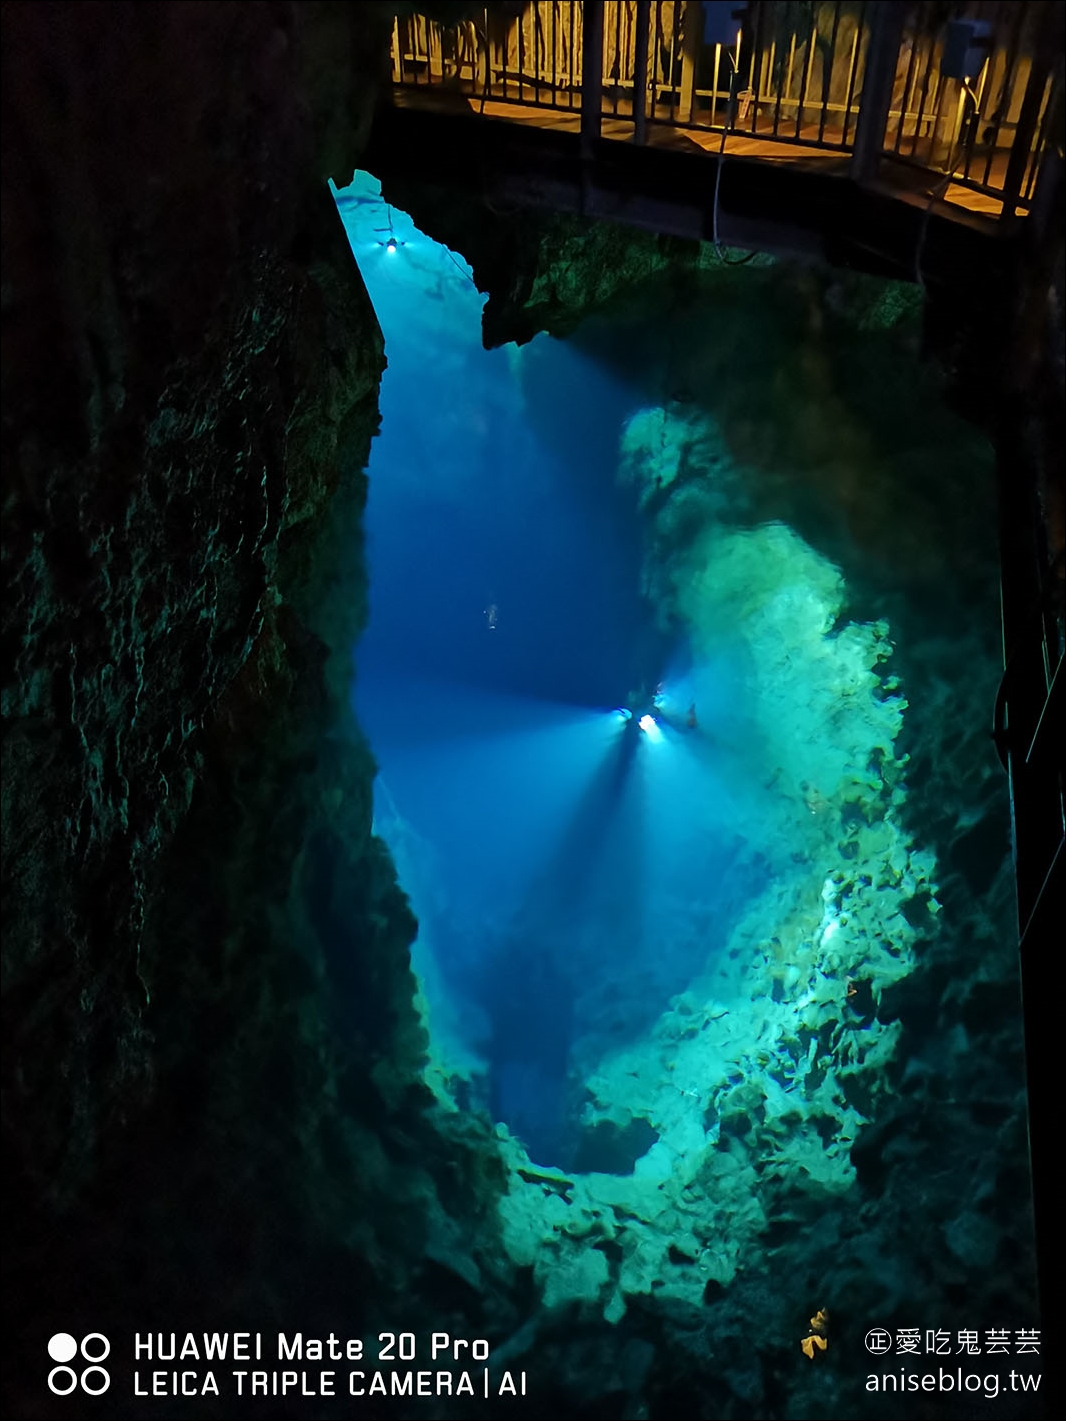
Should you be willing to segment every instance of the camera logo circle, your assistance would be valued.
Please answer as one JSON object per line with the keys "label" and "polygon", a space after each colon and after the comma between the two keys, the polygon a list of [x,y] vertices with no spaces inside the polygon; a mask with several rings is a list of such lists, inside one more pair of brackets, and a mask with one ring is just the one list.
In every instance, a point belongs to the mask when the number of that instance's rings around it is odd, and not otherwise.
{"label": "camera logo circle", "polygon": [[[56,1364],[48,1374],[48,1386],[53,1393],[60,1396],[68,1396],[79,1387],[90,1396],[98,1396],[106,1392],[110,1384],[109,1372],[99,1364],[110,1355],[110,1341],[101,1333],[89,1333],[79,1342],[68,1333],[57,1333],[48,1341],[47,1350],[50,1358]],[[80,1353],[82,1359],[90,1364],[79,1373],[70,1364]]]}

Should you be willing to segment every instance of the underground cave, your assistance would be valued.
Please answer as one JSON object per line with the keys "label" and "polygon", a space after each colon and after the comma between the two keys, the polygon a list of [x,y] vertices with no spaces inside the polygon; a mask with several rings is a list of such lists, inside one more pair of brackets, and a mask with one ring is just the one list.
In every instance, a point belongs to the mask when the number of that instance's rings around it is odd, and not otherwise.
{"label": "underground cave", "polygon": [[[1061,689],[1061,61],[1053,7],[753,6],[553,4],[509,6],[5,4],[4,11],[4,849],[5,1415],[169,1417],[353,1415],[427,1416],[894,1417],[907,1390],[935,1417],[1050,1414],[1040,1306],[1054,1033],[1045,1030],[1063,783],[1050,726]],[[137,1348],[150,1336],[195,1339],[169,1388]],[[307,1373],[284,1372],[293,1337],[345,1341],[300,1358]],[[266,1383],[242,1390],[229,1363],[252,1346]]]}
{"label": "underground cave", "polygon": [[[873,413],[914,306],[897,289],[877,289],[868,388],[842,389],[825,368],[790,399],[780,397],[782,362],[803,361],[812,312],[770,261],[735,278],[710,255],[679,301],[667,282],[589,318],[570,338],[484,351],[480,295],[462,258],[425,237],[366,174],[336,198],[386,337],[381,433],[372,450],[366,526],[371,615],[358,655],[355,703],[379,762],[374,826],[388,843],[419,923],[413,954],[430,1043],[428,1077],[447,1108],[486,1110],[535,1173],[508,1194],[505,1239],[554,1300],[606,1298],[606,1316],[622,1317],[631,1290],[701,1302],[708,1289],[728,1286],[768,1221],[757,1201],[759,1178],[842,1194],[855,1179],[851,1145],[913,1064],[897,1058],[899,1028],[886,1005],[915,968],[917,944],[947,931],[934,844],[922,817],[966,776],[925,719],[922,749],[907,750],[908,695],[945,705],[982,671],[991,694],[996,650],[966,631],[993,548],[985,535],[990,504],[960,525],[948,486],[991,489],[989,448],[911,387],[897,392],[912,416],[901,437]],[[989,859],[958,865],[977,880],[1005,859],[1003,839],[981,841]],[[634,358],[654,311],[658,341]],[[845,468],[862,460],[861,499]],[[737,422],[753,447],[737,458]],[[929,543],[913,537],[916,504]],[[979,796],[997,784],[988,765]]]}

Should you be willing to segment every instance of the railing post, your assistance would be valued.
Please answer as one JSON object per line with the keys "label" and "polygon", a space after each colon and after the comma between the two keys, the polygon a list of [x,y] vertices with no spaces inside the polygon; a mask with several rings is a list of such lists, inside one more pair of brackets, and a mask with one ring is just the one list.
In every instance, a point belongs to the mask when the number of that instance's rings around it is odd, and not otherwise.
{"label": "railing post", "polygon": [[604,10],[603,0],[582,0],[582,77],[580,139],[582,157],[592,157],[594,146],[601,136],[603,76],[603,32]]}
{"label": "railing post", "polygon": [[398,17],[394,19],[390,49],[391,66],[392,72],[391,76],[393,84],[401,84],[403,76],[403,53],[400,34],[400,21]]}
{"label": "railing post", "polygon": [[701,46],[703,20],[700,0],[686,0],[683,17],[682,76],[681,80],[680,111],[682,122],[690,124],[693,118],[695,81]]}
{"label": "railing post", "polygon": [[899,50],[907,7],[892,0],[873,0],[869,43],[850,169],[850,177],[860,184],[875,177],[883,145],[894,87]]}
{"label": "railing post", "polygon": [[480,89],[480,105],[479,112],[483,113],[485,104],[491,91],[492,79],[492,42],[489,28],[487,11],[485,11],[481,23],[475,26],[475,41],[477,49],[478,71],[476,76]]}
{"label": "railing post", "polygon": [[1032,63],[1005,172],[1001,220],[1008,224],[1014,222],[1017,205],[1029,160],[1047,82],[1052,72],[1050,56],[1053,39],[1045,10],[1045,21],[1034,45]]}
{"label": "railing post", "polygon": [[638,145],[644,145],[647,140],[647,119],[646,114],[651,0],[637,0],[635,19],[636,24],[633,87],[634,142]]}

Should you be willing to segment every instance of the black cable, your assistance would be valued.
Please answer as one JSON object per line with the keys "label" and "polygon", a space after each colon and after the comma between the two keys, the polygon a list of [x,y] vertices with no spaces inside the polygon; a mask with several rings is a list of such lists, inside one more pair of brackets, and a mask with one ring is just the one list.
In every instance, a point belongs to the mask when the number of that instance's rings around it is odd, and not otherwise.
{"label": "black cable", "polygon": [[[915,280],[924,293],[926,286],[921,267],[921,260],[933,207],[944,195],[953,181],[964,154],[966,144],[963,135],[966,130],[965,115],[960,125],[960,138],[955,156],[943,178],[934,185],[922,215],[915,253]],[[968,82],[961,81],[965,96],[973,106],[973,118],[977,117],[979,110],[979,102]]]}
{"label": "black cable", "polygon": [[724,250],[718,236],[719,195],[727,137],[735,112],[735,90],[738,74],[736,59],[731,51],[727,51],[731,67],[727,108],[718,157],[713,199],[712,218],[712,238],[715,254],[721,264],[729,266],[742,266],[753,260],[757,253],[753,250],[740,259],[730,258]]}

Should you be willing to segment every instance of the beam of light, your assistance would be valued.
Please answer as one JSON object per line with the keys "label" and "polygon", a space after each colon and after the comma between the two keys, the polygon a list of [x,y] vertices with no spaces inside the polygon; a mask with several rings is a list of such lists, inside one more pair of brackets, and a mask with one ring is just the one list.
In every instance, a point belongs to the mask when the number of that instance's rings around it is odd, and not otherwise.
{"label": "beam of light", "polygon": [[528,922],[574,926],[595,921],[601,937],[614,938],[618,947],[625,935],[637,942],[644,905],[642,865],[645,824],[640,776],[633,774],[636,760],[636,737],[631,733],[618,733],[618,719],[609,717],[614,729],[606,753],[598,757],[583,782],[581,794],[567,818],[544,843],[522,914]]}
{"label": "beam of light", "polygon": [[[392,686],[421,711],[426,735],[383,750],[390,780],[375,792],[375,829],[392,848],[421,929],[411,957],[423,985],[434,1037],[448,1062],[471,1062],[489,1074],[494,1114],[517,1130],[537,1157],[557,1164],[577,984],[602,970],[603,942],[618,962],[635,961],[643,938],[645,896],[641,867],[645,824],[639,783],[633,777],[637,737],[618,713],[584,711],[447,684],[418,682]],[[587,949],[589,923],[599,945],[592,957],[574,957]]]}
{"label": "beam of light", "polygon": [[647,736],[650,741],[654,743],[660,743],[663,739],[662,731],[655,719],[651,714],[644,714],[639,721],[639,727]]}
{"label": "beam of light", "polygon": [[502,737],[508,744],[507,754],[514,753],[516,735],[525,738],[523,752],[539,756],[537,741],[549,740],[551,752],[576,761],[598,756],[612,738],[617,722],[597,709],[486,687],[461,679],[449,680],[395,667],[386,673],[379,666],[373,678],[360,678],[352,694],[359,718],[376,745],[389,752],[407,752],[424,746],[437,753],[442,747],[469,741],[479,753]]}
{"label": "beam of light", "polygon": [[455,894],[471,903],[493,901],[502,913],[511,911],[545,856],[551,854],[605,760],[616,753],[617,727],[614,718],[595,711],[417,678],[392,677],[387,685],[359,686],[356,697],[360,718],[386,771],[396,813],[427,841],[448,871]]}

